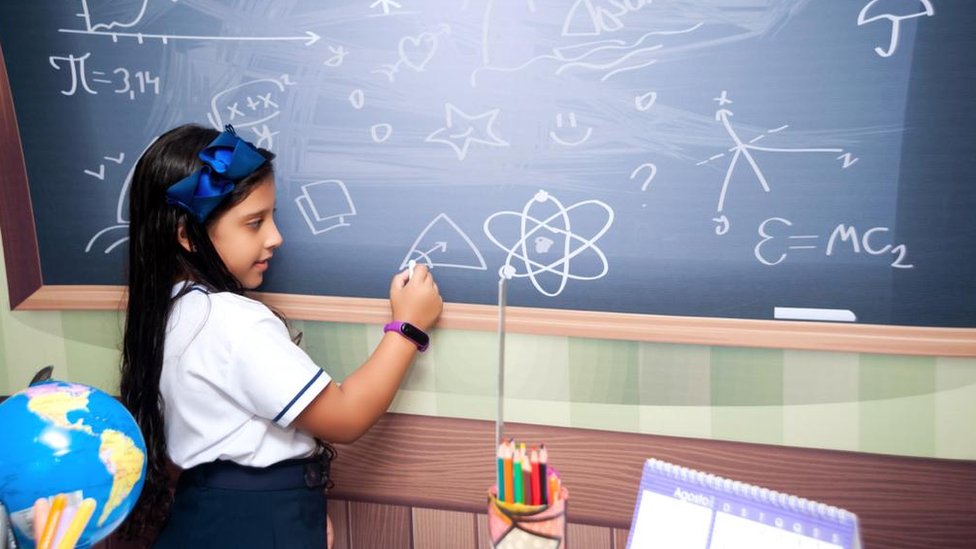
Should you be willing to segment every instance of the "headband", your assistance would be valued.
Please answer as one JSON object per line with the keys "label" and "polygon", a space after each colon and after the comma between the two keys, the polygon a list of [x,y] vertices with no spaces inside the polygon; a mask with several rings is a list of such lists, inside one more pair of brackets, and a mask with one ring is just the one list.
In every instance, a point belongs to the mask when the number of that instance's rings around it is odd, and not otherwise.
{"label": "headband", "polygon": [[235,187],[236,183],[250,175],[268,160],[250,143],[238,137],[232,125],[226,125],[224,130],[204,149],[198,155],[204,166],[167,188],[166,195],[167,204],[176,205],[193,215],[202,224],[210,214]]}

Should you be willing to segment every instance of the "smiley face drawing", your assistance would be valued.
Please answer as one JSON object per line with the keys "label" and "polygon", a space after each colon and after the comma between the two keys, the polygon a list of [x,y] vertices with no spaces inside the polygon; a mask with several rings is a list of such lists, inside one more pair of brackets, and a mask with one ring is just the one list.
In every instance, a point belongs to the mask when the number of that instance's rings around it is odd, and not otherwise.
{"label": "smiley face drawing", "polygon": [[[565,123],[562,113],[557,113],[556,118],[556,125],[563,137],[557,134],[556,130],[550,130],[549,135],[552,140],[557,143],[564,146],[571,147],[580,145],[588,141],[592,134],[592,127],[587,127],[580,138],[575,112],[570,112]],[[564,136],[567,134],[576,134],[572,138]],[[571,129],[567,131],[563,131],[564,126]]]}

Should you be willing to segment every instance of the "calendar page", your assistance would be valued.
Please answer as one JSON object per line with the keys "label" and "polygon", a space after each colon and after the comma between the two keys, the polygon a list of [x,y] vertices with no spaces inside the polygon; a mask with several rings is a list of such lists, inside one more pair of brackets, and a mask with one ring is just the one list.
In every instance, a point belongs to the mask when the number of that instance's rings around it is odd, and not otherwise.
{"label": "calendar page", "polygon": [[662,548],[683,549],[860,549],[859,533],[856,516],[842,509],[739,482],[657,460],[650,459],[645,464],[628,542],[628,549]]}

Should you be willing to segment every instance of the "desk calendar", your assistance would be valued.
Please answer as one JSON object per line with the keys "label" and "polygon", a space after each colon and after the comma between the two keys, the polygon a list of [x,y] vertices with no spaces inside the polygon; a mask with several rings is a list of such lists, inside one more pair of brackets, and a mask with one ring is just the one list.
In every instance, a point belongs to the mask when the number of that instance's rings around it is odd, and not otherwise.
{"label": "desk calendar", "polygon": [[628,549],[649,549],[654,548],[685,549],[861,549],[857,517],[848,511],[816,502],[649,458],[645,463],[627,545]]}

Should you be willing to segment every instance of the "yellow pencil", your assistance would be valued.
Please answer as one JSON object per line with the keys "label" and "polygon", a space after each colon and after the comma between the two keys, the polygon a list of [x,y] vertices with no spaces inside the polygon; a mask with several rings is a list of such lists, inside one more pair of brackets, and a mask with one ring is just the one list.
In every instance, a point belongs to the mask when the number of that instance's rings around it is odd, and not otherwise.
{"label": "yellow pencil", "polygon": [[62,513],[51,544],[52,549],[58,547],[60,540],[64,538],[65,534],[78,510],[79,504],[77,503],[72,503],[71,500],[76,498],[69,497],[69,500],[65,508]]}
{"label": "yellow pencil", "polygon": [[52,544],[60,519],[62,513],[67,503],[67,496],[63,493],[55,496],[51,505],[44,528],[36,546],[37,549],[51,549]]}
{"label": "yellow pencil", "polygon": [[86,498],[80,505],[66,532],[55,549],[73,549],[94,512],[96,505],[95,499],[90,498]]}

